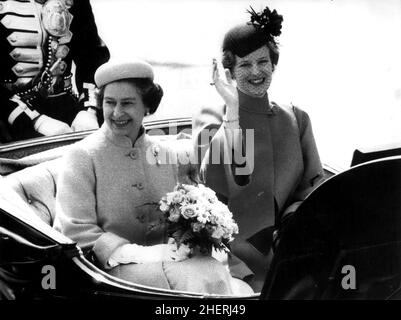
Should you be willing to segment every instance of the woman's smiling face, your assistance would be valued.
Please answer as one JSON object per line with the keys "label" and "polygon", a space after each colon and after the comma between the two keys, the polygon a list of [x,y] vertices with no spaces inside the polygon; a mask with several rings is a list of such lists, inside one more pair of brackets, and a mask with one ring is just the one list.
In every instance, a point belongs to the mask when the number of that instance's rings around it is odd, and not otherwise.
{"label": "woman's smiling face", "polygon": [[265,95],[271,83],[273,70],[273,66],[270,58],[269,49],[266,45],[258,49],[243,57],[236,56],[236,62],[233,71],[233,76],[236,80],[238,89],[244,93],[254,97],[261,97]]}
{"label": "woman's smiling face", "polygon": [[143,102],[142,97],[137,88],[134,84],[126,80],[118,81],[107,84],[104,90],[103,103],[102,103],[104,119],[107,125],[112,131],[114,134],[129,137],[134,142],[136,139],[140,128],[142,124],[142,121],[146,112],[146,108]]}

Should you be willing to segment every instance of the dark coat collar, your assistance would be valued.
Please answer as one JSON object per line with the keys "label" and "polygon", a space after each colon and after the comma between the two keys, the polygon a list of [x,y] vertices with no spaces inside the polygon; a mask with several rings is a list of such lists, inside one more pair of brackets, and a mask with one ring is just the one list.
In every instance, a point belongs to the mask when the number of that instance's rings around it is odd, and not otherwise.
{"label": "dark coat collar", "polygon": [[267,93],[262,97],[253,97],[248,95],[237,89],[239,98],[239,108],[248,111],[246,112],[265,114],[274,115],[276,112],[276,108],[275,104],[269,102],[269,99]]}

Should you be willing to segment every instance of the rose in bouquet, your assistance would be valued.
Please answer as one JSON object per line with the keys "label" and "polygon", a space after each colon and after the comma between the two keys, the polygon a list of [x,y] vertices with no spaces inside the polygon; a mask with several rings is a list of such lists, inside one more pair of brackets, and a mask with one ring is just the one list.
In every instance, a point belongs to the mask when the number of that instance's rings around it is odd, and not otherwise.
{"label": "rose in bouquet", "polygon": [[234,220],[232,215],[227,206],[218,200],[214,191],[207,187],[201,184],[194,185],[182,184],[178,184],[172,192],[166,194],[161,200],[159,204],[159,209],[164,213],[167,223],[167,229],[170,236],[176,240],[177,246],[186,245],[193,249],[198,249],[203,253],[210,252],[214,249],[227,251],[227,244],[233,240],[233,235],[238,233],[238,227]]}

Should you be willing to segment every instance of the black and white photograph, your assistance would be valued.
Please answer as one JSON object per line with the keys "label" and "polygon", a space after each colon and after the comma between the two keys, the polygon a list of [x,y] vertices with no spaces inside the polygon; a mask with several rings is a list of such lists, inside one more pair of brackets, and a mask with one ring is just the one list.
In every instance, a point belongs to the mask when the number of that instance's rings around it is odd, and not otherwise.
{"label": "black and white photograph", "polygon": [[[249,300],[401,300],[401,1],[392,0],[0,0],[0,300],[57,302],[75,300],[116,301],[155,300],[151,312],[155,319],[197,317],[250,317]],[[178,304],[186,299],[198,303],[197,307]]]}

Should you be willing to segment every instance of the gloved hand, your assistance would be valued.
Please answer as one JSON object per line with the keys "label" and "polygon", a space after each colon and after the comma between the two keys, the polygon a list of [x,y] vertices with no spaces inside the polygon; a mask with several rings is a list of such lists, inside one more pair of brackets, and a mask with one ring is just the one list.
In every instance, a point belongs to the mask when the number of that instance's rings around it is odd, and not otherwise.
{"label": "gloved hand", "polygon": [[84,110],[79,112],[76,116],[71,125],[71,128],[75,131],[81,131],[94,129],[98,129],[99,127],[96,112],[96,110],[89,108],[85,112]]}
{"label": "gloved hand", "polygon": [[108,263],[111,267],[115,266],[119,264],[138,263],[148,263],[166,261],[174,261],[176,262],[184,260],[188,258],[188,253],[190,253],[185,251],[185,246],[181,246],[179,251],[177,248],[177,244],[173,243],[167,244],[161,244],[150,246],[142,246],[134,244],[126,244],[122,246],[115,250],[109,259]]}
{"label": "gloved hand", "polygon": [[176,248],[176,253],[175,251],[176,256],[174,257],[177,258],[173,261],[180,261],[184,260],[188,258],[192,250],[191,249],[188,245],[181,244],[179,248],[178,247],[174,238],[169,238],[168,243],[174,245]]}
{"label": "gloved hand", "polygon": [[49,117],[45,115],[41,115],[35,120],[34,125],[34,129],[41,134],[45,136],[49,136],[61,134],[68,133],[72,132],[72,130],[67,124],[63,122]]}

